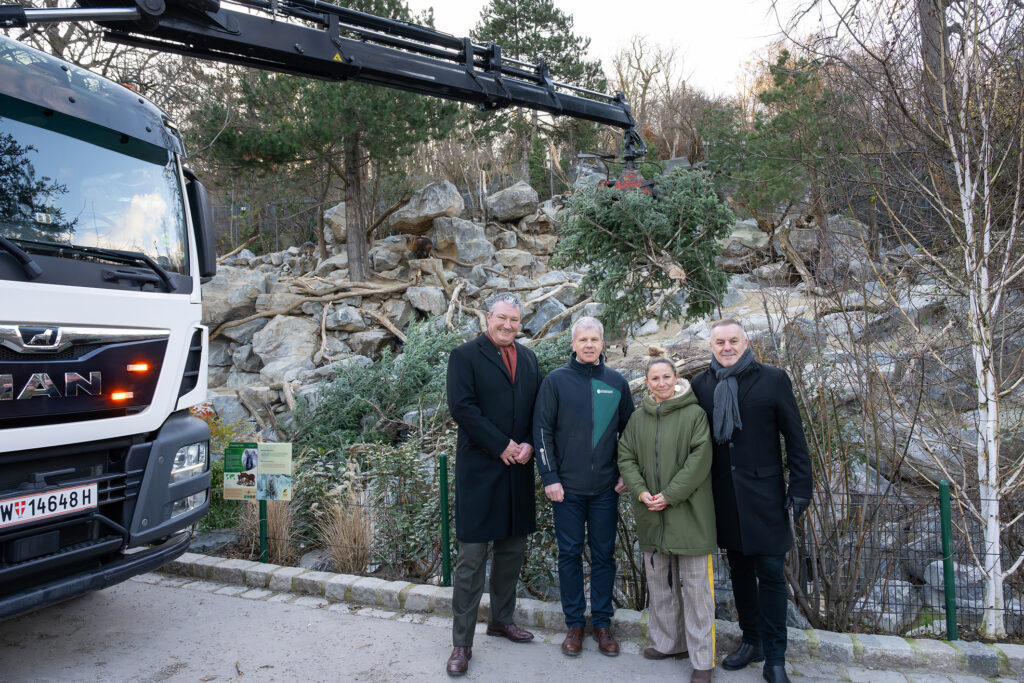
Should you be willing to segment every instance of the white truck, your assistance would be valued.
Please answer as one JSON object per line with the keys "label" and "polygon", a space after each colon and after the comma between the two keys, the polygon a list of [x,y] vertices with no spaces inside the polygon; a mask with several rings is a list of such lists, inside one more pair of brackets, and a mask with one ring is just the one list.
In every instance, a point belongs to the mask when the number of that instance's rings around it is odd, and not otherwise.
{"label": "white truck", "polygon": [[41,607],[161,566],[188,549],[189,530],[207,510],[209,485],[209,427],[187,410],[206,398],[206,331],[202,325],[201,282],[215,273],[215,261],[205,191],[182,164],[184,151],[178,131],[160,110],[127,88],[0,36],[0,618]]}

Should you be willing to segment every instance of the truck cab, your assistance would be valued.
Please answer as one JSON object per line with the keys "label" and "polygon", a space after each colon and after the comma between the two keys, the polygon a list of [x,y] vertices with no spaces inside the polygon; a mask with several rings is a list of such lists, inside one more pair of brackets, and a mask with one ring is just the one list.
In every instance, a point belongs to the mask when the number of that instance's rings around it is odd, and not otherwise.
{"label": "truck cab", "polygon": [[191,528],[208,509],[209,481],[209,427],[188,410],[206,398],[207,330],[202,324],[201,283],[215,273],[215,256],[206,190],[183,164],[185,150],[176,127],[161,110],[129,89],[0,35],[0,619],[25,612],[155,569],[187,550]]}

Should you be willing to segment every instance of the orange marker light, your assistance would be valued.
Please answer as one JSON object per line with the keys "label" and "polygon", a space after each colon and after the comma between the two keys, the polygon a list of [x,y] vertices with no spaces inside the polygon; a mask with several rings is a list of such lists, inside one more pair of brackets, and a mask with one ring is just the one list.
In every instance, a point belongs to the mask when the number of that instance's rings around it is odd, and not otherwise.
{"label": "orange marker light", "polygon": [[127,371],[129,372],[144,373],[148,371],[149,367],[148,363],[135,363],[127,365]]}
{"label": "orange marker light", "polygon": [[115,401],[120,401],[133,398],[133,392],[128,392],[122,391],[120,392],[113,392],[111,395],[111,399]]}

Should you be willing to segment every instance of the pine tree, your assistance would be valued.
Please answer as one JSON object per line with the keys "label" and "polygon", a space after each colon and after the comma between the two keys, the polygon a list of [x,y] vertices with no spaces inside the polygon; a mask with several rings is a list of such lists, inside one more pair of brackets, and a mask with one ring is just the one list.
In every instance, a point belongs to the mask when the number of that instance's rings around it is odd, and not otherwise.
{"label": "pine tree", "polygon": [[[331,183],[341,182],[345,194],[349,272],[351,281],[365,280],[369,276],[367,222],[370,208],[365,200],[368,164],[383,168],[412,150],[417,143],[444,136],[453,126],[457,106],[434,98],[358,83],[335,83],[253,71],[242,79],[230,105],[232,124],[217,136],[210,154],[215,161],[237,169],[259,165],[268,170],[287,167],[289,175],[308,178],[307,186],[318,188],[318,196],[324,198]],[[348,3],[349,7],[380,16],[413,21],[404,0],[365,0]],[[228,116],[225,106],[216,105],[205,110],[205,129],[211,139]],[[319,237],[323,251],[322,228]]]}
{"label": "pine tree", "polygon": [[[574,34],[574,19],[555,6],[552,0],[492,0],[481,12],[481,19],[470,34],[475,41],[500,44],[503,58],[513,58],[532,63],[543,60],[547,63],[552,80],[601,91],[608,87],[599,61],[584,59],[590,45],[590,39]],[[494,135],[507,132],[512,136],[517,153],[516,174],[523,179],[530,179],[529,162],[534,140],[539,134],[540,123],[537,112],[525,113],[521,110],[495,114],[486,130]],[[595,125],[574,119],[565,119],[546,132],[557,140],[574,144],[592,144],[596,138]],[[539,191],[546,191],[547,187],[534,187]]]}
{"label": "pine tree", "polygon": [[559,244],[555,262],[561,265],[589,267],[579,287],[584,291],[593,292],[596,299],[606,306],[601,318],[611,330],[619,331],[652,317],[660,321],[705,315],[718,307],[729,279],[714,260],[719,253],[718,239],[727,235],[734,221],[731,211],[718,200],[709,176],[703,172],[678,170],[656,177],[654,195],[636,191],[624,192],[605,187],[580,189],[568,199],[561,229],[563,237]]}

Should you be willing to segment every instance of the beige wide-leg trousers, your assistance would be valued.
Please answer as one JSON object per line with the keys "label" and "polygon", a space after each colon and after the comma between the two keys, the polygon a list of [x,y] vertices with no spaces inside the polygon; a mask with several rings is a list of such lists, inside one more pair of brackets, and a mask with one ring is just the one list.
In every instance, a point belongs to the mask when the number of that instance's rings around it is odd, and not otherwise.
{"label": "beige wide-leg trousers", "polygon": [[654,648],[665,654],[677,654],[688,650],[693,669],[713,669],[715,660],[715,610],[712,559],[711,555],[695,556],[669,555],[661,553],[643,552],[650,601],[649,616],[649,634]]}

